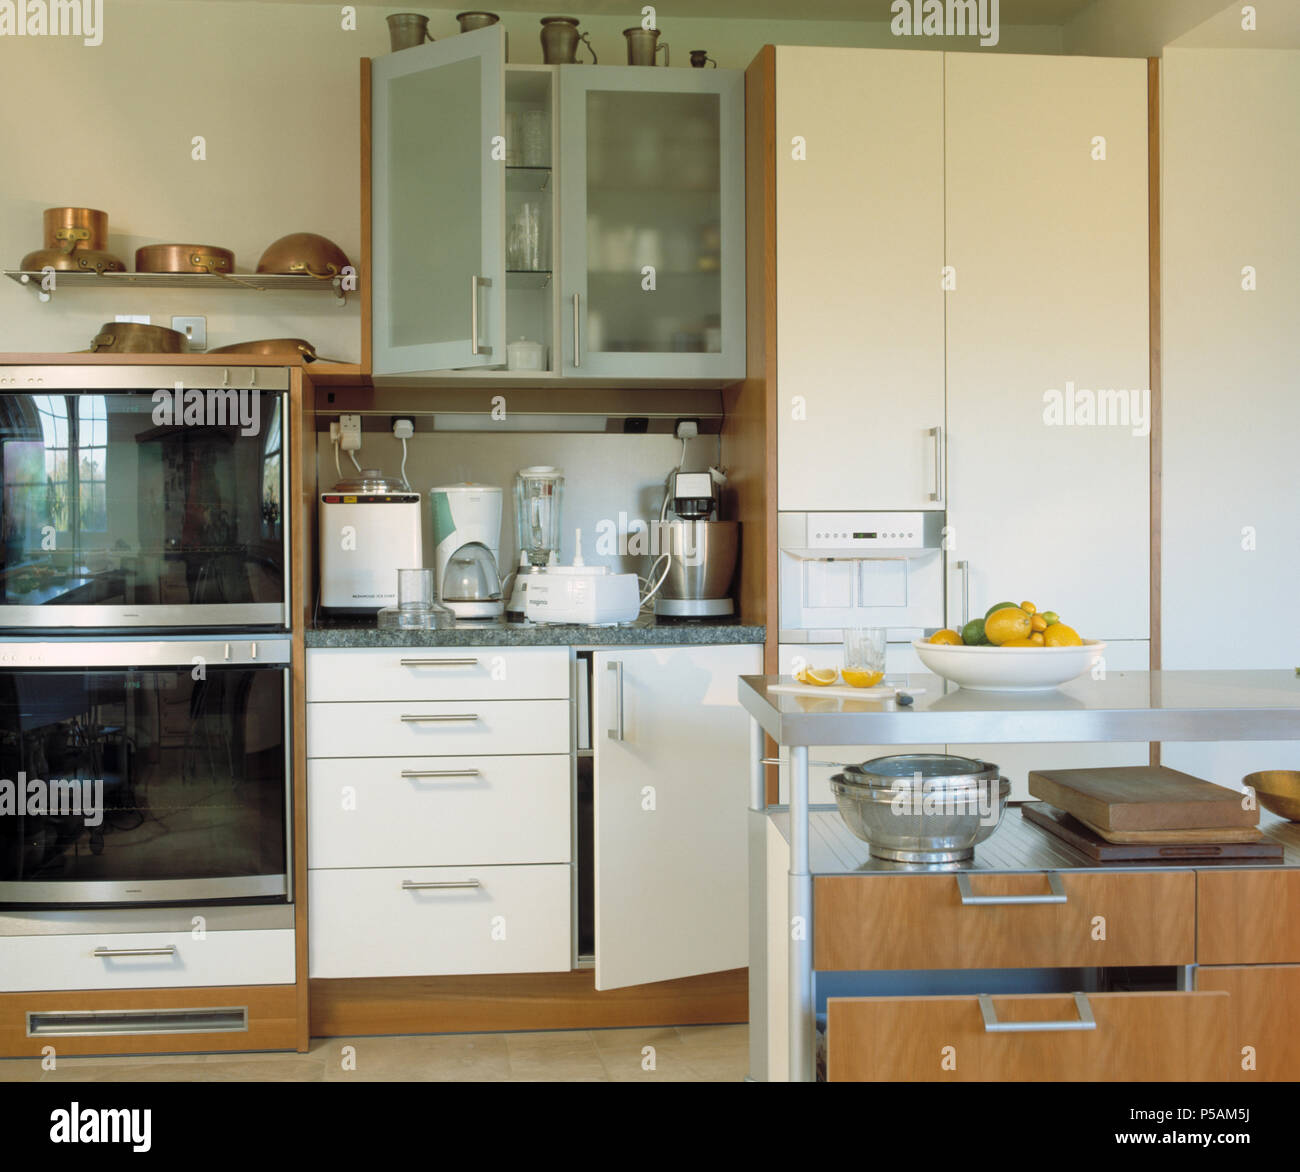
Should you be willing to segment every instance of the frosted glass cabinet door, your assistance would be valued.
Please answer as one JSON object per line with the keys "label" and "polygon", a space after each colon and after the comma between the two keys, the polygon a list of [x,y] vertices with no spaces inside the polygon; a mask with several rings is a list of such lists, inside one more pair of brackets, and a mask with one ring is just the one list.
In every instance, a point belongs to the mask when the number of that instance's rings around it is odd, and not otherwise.
{"label": "frosted glass cabinet door", "polygon": [[446,370],[504,363],[504,138],[494,147],[493,139],[504,135],[504,33],[499,25],[398,52],[375,61],[373,77],[373,370],[377,374]]}
{"label": "frosted glass cabinet door", "polygon": [[737,71],[569,66],[560,71],[563,187],[563,373],[572,376],[739,378],[744,376],[744,309],[743,74]]}

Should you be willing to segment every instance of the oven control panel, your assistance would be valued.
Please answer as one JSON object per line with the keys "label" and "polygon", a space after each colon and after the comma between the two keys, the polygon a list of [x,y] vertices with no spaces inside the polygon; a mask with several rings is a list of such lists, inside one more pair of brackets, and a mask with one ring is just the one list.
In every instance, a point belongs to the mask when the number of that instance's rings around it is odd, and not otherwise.
{"label": "oven control panel", "polygon": [[923,512],[901,512],[895,513],[873,512],[851,513],[838,512],[802,514],[804,531],[801,547],[808,550],[870,551],[886,549],[917,549],[936,548],[939,527],[934,522],[940,515]]}

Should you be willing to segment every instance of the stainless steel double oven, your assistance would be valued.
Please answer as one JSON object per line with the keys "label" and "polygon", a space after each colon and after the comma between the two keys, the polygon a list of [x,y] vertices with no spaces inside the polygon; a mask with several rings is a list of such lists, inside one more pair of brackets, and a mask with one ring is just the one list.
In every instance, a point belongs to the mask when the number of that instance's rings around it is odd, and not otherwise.
{"label": "stainless steel double oven", "polygon": [[291,711],[288,371],[280,368],[73,366],[0,366],[0,909],[292,902]]}

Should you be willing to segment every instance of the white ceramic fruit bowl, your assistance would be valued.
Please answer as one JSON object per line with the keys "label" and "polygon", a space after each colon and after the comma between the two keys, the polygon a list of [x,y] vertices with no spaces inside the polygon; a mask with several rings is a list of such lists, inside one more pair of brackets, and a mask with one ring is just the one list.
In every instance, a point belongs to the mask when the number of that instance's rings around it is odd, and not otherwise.
{"label": "white ceramic fruit bowl", "polygon": [[1046,691],[1066,683],[1088,671],[1104,653],[1106,643],[1098,640],[1085,640],[1081,646],[1022,648],[933,644],[923,640],[916,640],[912,644],[925,667],[930,671],[965,688],[980,691]]}

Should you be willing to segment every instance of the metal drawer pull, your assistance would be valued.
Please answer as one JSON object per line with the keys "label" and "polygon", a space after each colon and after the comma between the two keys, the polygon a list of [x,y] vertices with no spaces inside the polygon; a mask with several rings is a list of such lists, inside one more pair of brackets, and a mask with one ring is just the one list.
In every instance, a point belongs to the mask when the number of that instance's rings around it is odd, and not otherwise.
{"label": "metal drawer pull", "polygon": [[117,948],[97,947],[93,952],[93,956],[106,959],[121,957],[166,956],[175,956],[176,948],[173,944],[154,948]]}
{"label": "metal drawer pull", "polygon": [[476,721],[480,718],[477,714],[402,714],[400,720],[405,723],[436,722]]}
{"label": "metal drawer pull", "polygon": [[1067,900],[1062,878],[1058,872],[1048,872],[1047,876],[1051,894],[1037,895],[976,895],[972,892],[969,873],[961,873],[956,876],[962,905],[1021,905],[1066,904]]}
{"label": "metal drawer pull", "polygon": [[625,728],[623,698],[623,661],[612,661],[607,664],[607,670],[615,672],[616,678],[615,684],[616,690],[616,715],[614,727],[607,729],[607,736],[611,739],[618,741],[623,741],[625,737]]}
{"label": "metal drawer pull", "polygon": [[408,779],[431,778],[445,778],[476,777],[480,775],[480,771],[476,769],[468,769],[464,770],[401,770],[401,776]]}
{"label": "metal drawer pull", "polygon": [[1073,996],[1079,1020],[1055,1021],[1021,1021],[1007,1022],[999,1021],[991,995],[979,995],[978,1001],[986,1032],[1036,1032],[1087,1031],[1096,1029],[1096,1022],[1086,995],[1076,991]]}
{"label": "metal drawer pull", "polygon": [[431,881],[423,882],[407,880],[402,880],[401,887],[404,890],[459,889],[468,889],[479,888],[483,885],[476,879],[459,881]]}
{"label": "metal drawer pull", "polygon": [[399,661],[401,666],[410,667],[437,666],[475,666],[480,662],[476,656],[466,658],[403,658]]}

